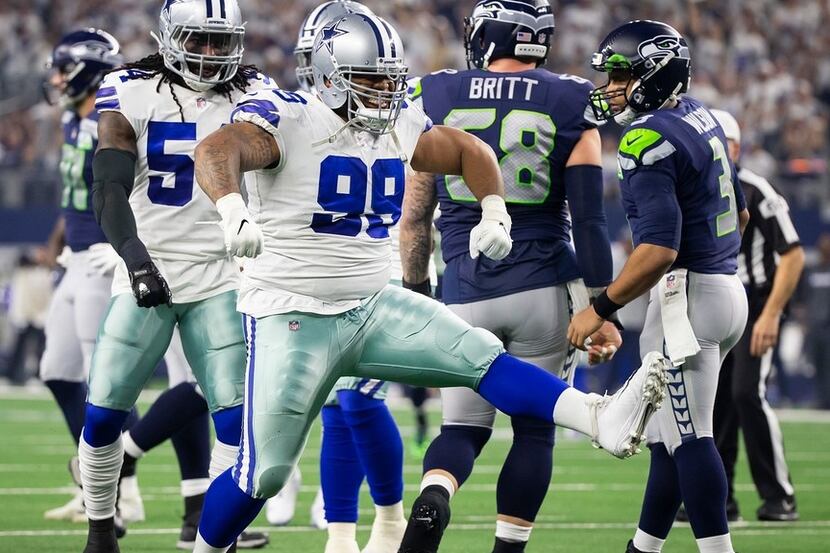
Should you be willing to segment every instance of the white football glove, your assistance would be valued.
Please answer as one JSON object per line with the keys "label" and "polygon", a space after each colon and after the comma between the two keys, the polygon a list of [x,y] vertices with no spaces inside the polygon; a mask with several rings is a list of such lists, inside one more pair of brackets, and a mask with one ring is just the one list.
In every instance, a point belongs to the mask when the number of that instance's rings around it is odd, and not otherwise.
{"label": "white football glove", "polygon": [[481,220],[478,225],[471,230],[470,237],[470,256],[475,259],[481,253],[493,260],[500,260],[504,258],[510,253],[512,246],[510,232],[512,223],[503,198],[497,195],[489,195],[481,200],[482,214]]}
{"label": "white football glove", "polygon": [[89,267],[93,269],[96,273],[102,276],[112,274],[117,266],[121,262],[121,258],[110,244],[106,242],[92,244],[88,250],[88,260]]}
{"label": "white football glove", "polygon": [[263,248],[264,237],[261,231],[249,213],[240,193],[231,193],[219,199],[215,204],[222,219],[221,223],[224,233],[224,240],[226,249],[230,255],[240,257],[256,257],[262,252]]}

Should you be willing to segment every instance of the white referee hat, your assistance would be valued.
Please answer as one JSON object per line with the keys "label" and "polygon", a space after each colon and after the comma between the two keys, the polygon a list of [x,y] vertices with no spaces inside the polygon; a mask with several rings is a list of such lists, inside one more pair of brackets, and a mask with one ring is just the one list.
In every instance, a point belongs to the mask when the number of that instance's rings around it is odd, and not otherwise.
{"label": "white referee hat", "polygon": [[723,129],[726,137],[728,140],[732,140],[740,144],[741,138],[741,131],[737,120],[729,113],[723,110],[715,109],[710,109],[711,112]]}

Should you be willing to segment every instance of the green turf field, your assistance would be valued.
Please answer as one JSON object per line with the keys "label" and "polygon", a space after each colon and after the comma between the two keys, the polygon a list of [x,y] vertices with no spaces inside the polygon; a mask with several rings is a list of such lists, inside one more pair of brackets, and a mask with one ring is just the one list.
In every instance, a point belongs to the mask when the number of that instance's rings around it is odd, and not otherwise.
{"label": "green turf field", "polygon": [[[0,393],[0,553],[82,552],[85,526],[43,520],[43,512],[68,500],[69,480],[64,464],[74,451],[57,409],[45,394]],[[555,453],[556,465],[553,484],[527,550],[531,552],[623,552],[637,520],[648,458],[647,453],[627,461],[619,461],[591,448],[586,440],[560,437]],[[802,520],[793,524],[760,524],[751,517],[758,503],[744,463],[740,467],[738,499],[748,520],[733,527],[734,541],[738,552],[830,552],[830,418],[808,415],[785,418],[803,420],[783,424]],[[491,550],[497,473],[510,441],[503,418],[499,430],[481,456],[473,476],[453,501],[453,519],[440,551],[450,553],[486,553]],[[148,521],[131,526],[121,546],[123,552],[173,552],[181,513],[177,469],[171,448],[166,443],[139,463],[139,477]],[[270,528],[271,544],[262,551],[315,553],[324,550],[325,533],[308,527],[308,513],[318,480],[319,427],[315,429],[302,462],[303,486],[294,523],[282,529]],[[687,525],[676,526],[664,551],[676,553],[697,551]],[[418,461],[407,457],[405,469],[407,509],[416,492],[421,467]],[[361,498],[361,543],[366,539],[372,515],[371,504],[365,488]],[[410,434],[412,421],[407,410],[395,412],[406,437]],[[257,527],[268,526],[263,516],[255,522]]]}

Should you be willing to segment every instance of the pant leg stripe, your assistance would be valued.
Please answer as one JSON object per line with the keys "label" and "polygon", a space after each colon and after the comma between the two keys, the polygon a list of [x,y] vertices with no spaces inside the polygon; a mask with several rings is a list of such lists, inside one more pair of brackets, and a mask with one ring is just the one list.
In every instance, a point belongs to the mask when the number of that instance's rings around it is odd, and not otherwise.
{"label": "pant leg stripe", "polygon": [[686,386],[682,370],[684,365],[681,365],[676,367],[672,367],[667,371],[669,380],[668,388],[671,404],[676,425],[682,444],[697,438],[686,391]]}
{"label": "pant leg stripe", "polygon": [[250,316],[250,357],[247,388],[247,396],[246,400],[247,412],[244,414],[246,423],[245,428],[247,438],[248,460],[246,494],[253,495],[255,465],[256,461],[256,450],[254,441],[252,420],[253,416],[253,395],[255,374],[256,334],[256,319]]}
{"label": "pant leg stripe", "polygon": [[[245,405],[243,407],[243,431],[241,437],[241,441],[236,463],[232,475],[237,485],[240,484],[241,475],[246,444],[245,435],[246,437],[246,412],[249,406]],[[242,320],[243,332],[246,348],[246,367],[250,362],[250,348],[248,328],[248,315],[242,314]],[[248,376],[246,370],[246,390],[247,388],[247,380]]]}
{"label": "pant leg stripe", "polygon": [[794,496],[794,489],[790,482],[788,467],[784,454],[783,437],[777,417],[768,402],[766,396],[766,383],[771,373],[773,349],[770,349],[761,359],[759,386],[759,396],[770,434],[770,442],[772,447],[773,463],[776,479],[779,485],[787,496]]}

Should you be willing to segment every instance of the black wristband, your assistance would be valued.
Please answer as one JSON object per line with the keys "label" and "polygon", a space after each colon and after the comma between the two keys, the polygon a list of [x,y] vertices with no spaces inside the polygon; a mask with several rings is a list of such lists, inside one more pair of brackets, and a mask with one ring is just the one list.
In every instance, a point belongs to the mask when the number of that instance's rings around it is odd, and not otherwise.
{"label": "black wristband", "polygon": [[404,288],[429,297],[432,297],[432,290],[429,278],[423,282],[415,284],[414,283],[410,283],[405,280],[402,281],[402,285]]}
{"label": "black wristband", "polygon": [[603,319],[608,320],[613,316],[615,312],[622,308],[624,306],[614,302],[607,296],[607,289],[594,299],[593,307],[598,316],[599,316]]}

